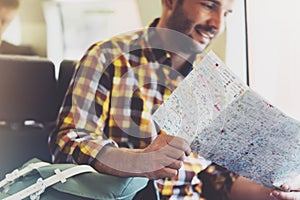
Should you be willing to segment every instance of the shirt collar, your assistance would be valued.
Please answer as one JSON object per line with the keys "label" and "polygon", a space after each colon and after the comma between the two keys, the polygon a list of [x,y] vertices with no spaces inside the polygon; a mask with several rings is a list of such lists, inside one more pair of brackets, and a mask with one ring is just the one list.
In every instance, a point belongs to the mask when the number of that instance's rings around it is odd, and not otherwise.
{"label": "shirt collar", "polygon": [[[148,29],[147,32],[146,40],[150,47],[150,49],[155,59],[159,64],[166,65],[172,68],[171,55],[168,51],[164,50],[163,43],[161,39],[155,30],[159,22],[160,18],[155,18],[150,24]],[[196,57],[196,55],[194,55],[188,60],[186,62],[183,68],[180,69],[179,72],[182,76],[186,77],[192,70],[193,68],[193,64]]]}

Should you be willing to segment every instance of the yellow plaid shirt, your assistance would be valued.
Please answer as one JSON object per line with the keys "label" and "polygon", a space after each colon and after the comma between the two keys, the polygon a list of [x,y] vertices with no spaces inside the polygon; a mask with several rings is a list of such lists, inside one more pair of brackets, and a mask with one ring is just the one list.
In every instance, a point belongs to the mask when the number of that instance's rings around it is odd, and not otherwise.
{"label": "yellow plaid shirt", "polygon": [[[129,34],[119,36],[94,44],[77,64],[76,69],[63,103],[57,122],[57,129],[51,134],[49,145],[55,162],[69,162],[93,165],[94,160],[104,145],[105,141],[112,140],[122,147],[135,148],[145,148],[154,138],[157,134],[152,122],[151,115],[157,106],[163,103],[188,72],[192,69],[192,64],[180,75],[171,70],[172,64],[169,53],[163,49],[152,48],[149,41],[149,31],[146,29]],[[158,180],[157,185],[162,199],[205,199],[200,197],[203,192],[205,197],[205,191],[201,191],[203,186],[197,175],[201,171],[207,167],[207,162],[200,158],[194,153],[184,161],[184,167],[180,170],[177,176],[172,179]],[[209,183],[206,187],[209,186],[207,197],[214,191],[220,191],[222,198],[226,195],[235,177],[232,173],[222,169],[218,171],[213,164],[202,173]],[[216,200],[220,197],[210,197]]]}

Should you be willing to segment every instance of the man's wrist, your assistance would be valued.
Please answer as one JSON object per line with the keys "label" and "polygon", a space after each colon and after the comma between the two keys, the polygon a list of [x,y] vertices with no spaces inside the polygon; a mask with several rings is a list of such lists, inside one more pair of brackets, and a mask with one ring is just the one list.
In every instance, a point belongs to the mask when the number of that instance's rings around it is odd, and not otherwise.
{"label": "man's wrist", "polygon": [[114,141],[110,139],[107,139],[100,142],[100,145],[104,146],[102,147],[106,146],[117,147],[118,149],[118,144]]}
{"label": "man's wrist", "polygon": [[142,177],[146,176],[139,170],[141,164],[139,159],[141,155],[140,154],[142,151],[138,149],[116,148],[116,146],[109,143],[105,144],[98,154],[93,165],[94,165],[94,167],[98,172],[117,176],[122,177],[130,177],[135,176]]}

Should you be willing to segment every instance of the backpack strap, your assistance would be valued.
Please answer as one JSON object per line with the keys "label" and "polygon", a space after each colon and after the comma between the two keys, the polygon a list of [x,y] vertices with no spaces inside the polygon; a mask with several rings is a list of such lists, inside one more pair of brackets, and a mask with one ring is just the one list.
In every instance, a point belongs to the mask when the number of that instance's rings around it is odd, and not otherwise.
{"label": "backpack strap", "polygon": [[44,166],[50,165],[49,163],[43,162],[39,162],[35,163],[32,163],[20,170],[18,169],[16,169],[10,173],[6,174],[4,179],[1,181],[0,182],[0,189],[12,183],[17,179],[25,175],[35,169],[37,169]]}
{"label": "backpack strap", "polygon": [[96,172],[91,166],[85,165],[80,165],[61,171],[58,169],[54,170],[55,174],[45,179],[39,178],[36,183],[2,200],[20,200],[25,198],[29,196],[31,200],[38,200],[40,196],[45,190],[46,188],[55,184],[59,182],[63,183],[66,182],[67,178],[69,178],[76,175],[88,172]]}

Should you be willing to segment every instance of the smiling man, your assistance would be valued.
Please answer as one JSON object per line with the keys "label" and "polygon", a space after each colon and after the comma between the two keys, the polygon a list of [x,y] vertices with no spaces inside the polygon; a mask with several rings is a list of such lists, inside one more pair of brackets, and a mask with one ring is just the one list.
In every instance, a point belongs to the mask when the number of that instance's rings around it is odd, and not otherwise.
{"label": "smiling man", "polygon": [[[155,185],[158,189],[160,199],[228,199],[259,200],[268,198],[270,190],[249,181],[200,157],[192,152],[187,142],[181,138],[167,135],[164,130],[158,130],[152,120],[151,115],[156,109],[172,92],[197,63],[201,54],[214,38],[223,31],[226,17],[232,10],[233,0],[162,0],[163,8],[161,17],[153,22],[147,29],[114,37],[93,45],[79,62],[65,98],[57,123],[57,127],[50,137],[50,147],[55,162],[71,162],[79,164],[89,164],[101,173],[134,180],[138,177],[144,177],[145,181],[154,180]],[[134,193],[141,189],[145,184],[131,184]],[[148,193],[146,197],[139,193],[142,199],[152,199]],[[116,186],[107,186],[103,177],[103,187],[111,188]]]}
{"label": "smiling man", "polygon": [[163,8],[163,14],[157,26],[161,28],[167,28],[187,35],[192,38],[199,43],[200,49],[196,50],[193,52],[186,52],[189,53],[200,53],[210,44],[211,40],[224,30],[225,19],[228,14],[232,12],[232,8],[233,0],[227,1],[213,1],[208,0],[204,1],[197,1],[191,0],[189,1],[179,0],[177,1],[165,1]]}
{"label": "smiling man", "polygon": [[17,16],[20,4],[19,6],[19,0],[0,0],[0,54],[7,54],[28,55],[36,55],[36,54],[33,49],[29,46],[25,45],[15,45],[8,42],[2,39],[2,37],[4,33],[15,17]]}

